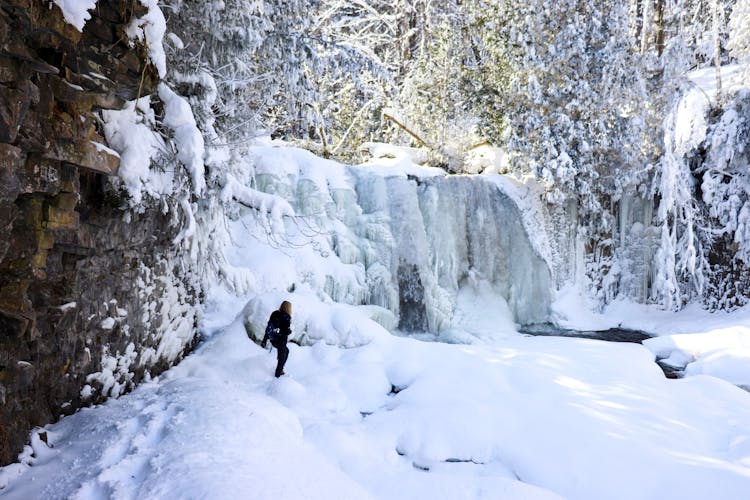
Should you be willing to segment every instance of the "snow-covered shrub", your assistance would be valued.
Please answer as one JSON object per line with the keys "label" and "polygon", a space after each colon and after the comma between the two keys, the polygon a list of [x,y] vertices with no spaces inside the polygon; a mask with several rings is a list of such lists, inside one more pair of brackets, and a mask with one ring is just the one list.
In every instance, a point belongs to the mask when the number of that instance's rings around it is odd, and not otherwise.
{"label": "snow-covered shrub", "polygon": [[691,299],[699,298],[711,309],[733,308],[745,304],[750,293],[748,266],[750,259],[750,105],[750,91],[743,89],[720,111],[712,110],[710,101],[701,89],[693,87],[677,98],[664,124],[665,136],[665,149],[655,188],[659,203],[656,221],[661,229],[661,240],[654,264],[654,280],[652,288],[652,299],[670,308],[679,308]]}
{"label": "snow-covered shrub", "polygon": [[744,305],[750,297],[750,213],[750,89],[746,88],[736,94],[712,127],[706,143],[707,157],[702,169],[703,174],[701,186],[702,200],[706,206],[714,240],[709,257],[712,265],[709,288],[705,296],[710,306],[716,308],[729,308]]}

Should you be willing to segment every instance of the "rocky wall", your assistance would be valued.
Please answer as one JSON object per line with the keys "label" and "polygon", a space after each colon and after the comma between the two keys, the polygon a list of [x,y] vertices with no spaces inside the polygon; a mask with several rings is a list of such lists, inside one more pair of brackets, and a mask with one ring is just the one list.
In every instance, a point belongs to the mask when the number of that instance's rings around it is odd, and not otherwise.
{"label": "rocky wall", "polygon": [[139,213],[125,213],[122,196],[109,183],[119,167],[119,157],[105,146],[97,113],[104,109],[120,109],[126,101],[153,93],[158,79],[144,47],[130,44],[124,29],[133,17],[143,15],[141,3],[129,0],[99,0],[82,32],[65,22],[58,7],[44,0],[0,0],[0,465],[15,461],[31,428],[48,423],[84,405],[123,393],[144,377],[165,369],[190,349],[195,338],[194,292],[172,244],[180,223],[163,206],[146,208]]}

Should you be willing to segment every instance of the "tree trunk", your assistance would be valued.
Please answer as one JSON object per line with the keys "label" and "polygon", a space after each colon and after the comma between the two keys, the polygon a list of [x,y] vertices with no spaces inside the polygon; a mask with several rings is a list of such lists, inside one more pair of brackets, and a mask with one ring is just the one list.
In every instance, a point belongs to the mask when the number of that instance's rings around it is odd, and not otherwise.
{"label": "tree trunk", "polygon": [[642,46],[643,18],[643,0],[631,0],[630,16],[633,21],[632,30],[632,34],[634,35],[635,41],[639,46]]}
{"label": "tree trunk", "polygon": [[640,37],[641,53],[644,54],[650,49],[650,39],[653,27],[653,17],[652,12],[653,4],[653,0],[643,0],[640,4],[641,17],[642,21],[640,23]]}
{"label": "tree trunk", "polygon": [[418,142],[421,146],[430,148],[430,145],[421,137],[420,133],[413,130],[397,118],[391,114],[384,112],[382,117],[390,121],[399,127],[406,132]]}
{"label": "tree trunk", "polygon": [[720,106],[721,102],[722,83],[721,74],[721,58],[720,35],[720,29],[719,0],[713,0],[712,5],[714,56],[714,63],[716,75],[716,107]]}
{"label": "tree trunk", "polygon": [[657,54],[661,56],[664,49],[665,43],[664,16],[664,0],[654,0],[654,43]]}

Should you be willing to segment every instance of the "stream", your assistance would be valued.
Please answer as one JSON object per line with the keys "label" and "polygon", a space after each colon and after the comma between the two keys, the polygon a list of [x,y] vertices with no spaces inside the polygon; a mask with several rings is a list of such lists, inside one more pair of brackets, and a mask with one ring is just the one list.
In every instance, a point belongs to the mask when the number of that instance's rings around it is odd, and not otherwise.
{"label": "stream", "polygon": [[[560,328],[550,323],[543,323],[541,324],[526,325],[519,330],[519,333],[529,336],[551,336],[584,338],[614,342],[620,342],[641,343],[645,340],[654,336],[642,331],[619,328],[612,328],[607,330],[591,331],[587,331],[573,330]],[[667,378],[673,379],[682,377],[682,368],[673,366],[663,363],[661,359],[657,359],[656,362],[660,367]]]}

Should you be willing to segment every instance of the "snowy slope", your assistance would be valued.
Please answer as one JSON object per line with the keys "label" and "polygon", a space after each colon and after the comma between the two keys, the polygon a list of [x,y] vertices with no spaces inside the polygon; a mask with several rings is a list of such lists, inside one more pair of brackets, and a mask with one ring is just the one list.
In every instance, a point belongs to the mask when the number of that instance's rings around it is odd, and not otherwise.
{"label": "snowy slope", "polygon": [[[726,95],[731,95],[741,88],[747,85],[745,78],[745,69],[742,65],[736,64],[721,66],[720,73],[722,92]],[[715,97],[718,86],[717,73],[715,66],[690,72],[687,76],[697,87],[705,93],[707,99],[711,99]]]}
{"label": "snowy slope", "polygon": [[[717,379],[702,376],[675,381],[665,379],[644,347],[587,340],[515,337],[495,346],[467,346],[433,343],[383,336],[362,347],[346,349],[319,343],[311,347],[292,346],[286,377],[272,379],[274,356],[248,341],[240,317],[227,328],[215,334],[179,366],[122,398],[80,412],[46,428],[49,447],[35,437],[24,462],[0,470],[1,496],[10,499],[45,498],[384,498],[524,498],[627,499],[676,497],[684,499],[745,499],[750,488],[750,398],[746,392]],[[225,303],[208,318],[216,325],[232,306]]]}

